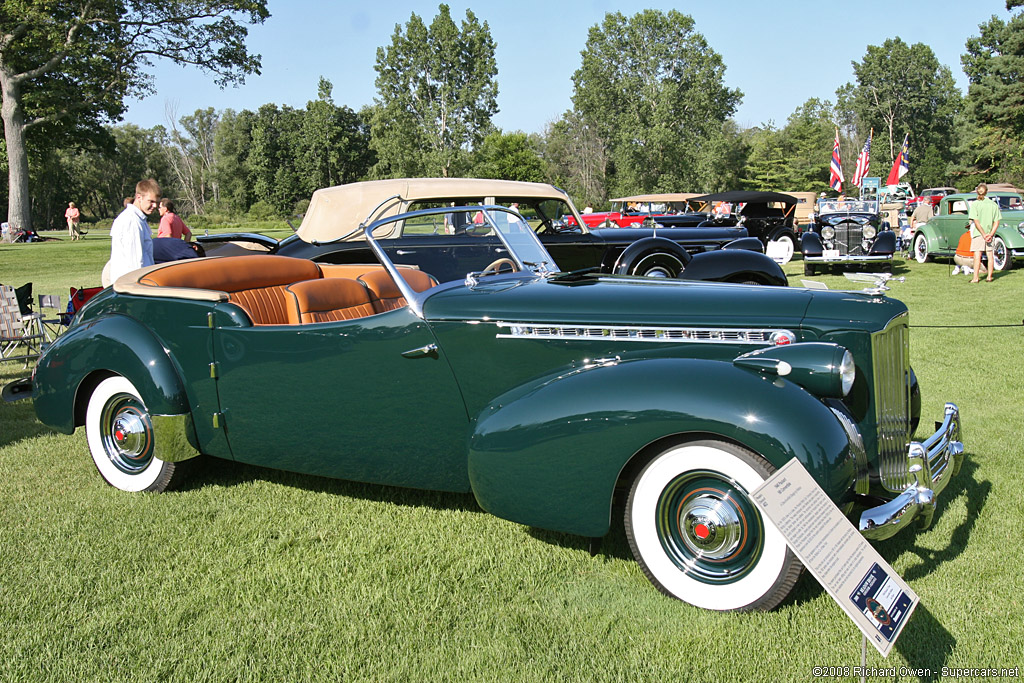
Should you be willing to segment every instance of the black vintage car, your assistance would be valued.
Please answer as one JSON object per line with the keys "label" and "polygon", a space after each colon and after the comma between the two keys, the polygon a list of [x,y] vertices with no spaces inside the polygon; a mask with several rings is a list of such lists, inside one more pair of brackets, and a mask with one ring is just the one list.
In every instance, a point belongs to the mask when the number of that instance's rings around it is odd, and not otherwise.
{"label": "black vintage car", "polygon": [[812,275],[816,269],[834,266],[878,264],[883,270],[891,271],[893,256],[896,249],[896,234],[890,227],[889,222],[882,219],[878,202],[874,200],[832,199],[823,199],[818,202],[812,230],[803,234],[801,240],[805,274]]}
{"label": "black vintage car", "polygon": [[[702,202],[708,205],[720,202],[739,208],[730,212],[728,217],[709,214],[709,219],[713,224],[730,223],[742,226],[750,236],[760,240],[771,256],[780,262],[787,263],[792,257],[797,246],[797,240],[795,228],[795,209],[798,202],[797,198],[783,193],[767,191],[740,191],[736,190],[708,194],[695,197],[690,202],[697,203]],[[664,225],[672,225],[670,220]]]}
{"label": "black vintage car", "polygon": [[[373,256],[359,225],[402,212],[456,205],[502,204],[523,215],[562,271],[597,269],[606,273],[784,286],[788,283],[782,269],[763,253],[763,247],[742,226],[701,222],[701,226],[668,228],[651,223],[625,228],[592,228],[586,225],[564,191],[547,184],[483,179],[425,179],[373,180],[317,190],[297,232],[280,242],[258,235],[219,235],[199,237],[209,256],[239,253],[239,243],[252,251],[312,259],[317,263],[338,264],[365,263]],[[396,249],[404,265],[412,265],[442,278],[451,275],[445,269],[462,268],[461,258],[469,259],[493,237],[477,222],[478,216],[456,212],[446,221],[433,217],[427,223],[404,220],[390,224],[389,233],[374,235]]]}

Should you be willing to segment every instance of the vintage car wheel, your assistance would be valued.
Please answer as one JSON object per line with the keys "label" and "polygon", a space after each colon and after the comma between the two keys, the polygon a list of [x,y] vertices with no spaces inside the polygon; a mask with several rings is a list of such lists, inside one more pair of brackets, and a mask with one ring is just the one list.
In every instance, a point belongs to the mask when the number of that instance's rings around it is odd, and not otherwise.
{"label": "vintage car wheel", "polygon": [[769,241],[770,250],[774,256],[778,258],[780,264],[785,264],[791,261],[795,252],[795,243],[793,239],[790,235],[784,234],[775,239]]}
{"label": "vintage car wheel", "polygon": [[648,578],[664,593],[695,606],[719,611],[770,609],[784,600],[796,583],[803,567],[774,525],[765,522],[748,494],[774,472],[772,465],[754,453],[732,444],[709,439],[672,446],[652,459],[634,480],[626,503],[625,528],[631,550]]}
{"label": "vintage car wheel", "polygon": [[913,253],[915,260],[919,263],[926,263],[929,259],[927,240],[924,234],[920,233],[914,237],[913,246]]}
{"label": "vintage car wheel", "polygon": [[87,439],[93,460],[100,474],[111,486],[126,491],[163,491],[169,487],[175,474],[175,464],[162,461],[154,456],[154,433],[149,413],[137,390],[132,383],[123,377],[115,376],[103,380],[92,393],[87,407],[86,424]]}
{"label": "vintage car wheel", "polygon": [[804,265],[804,276],[811,276],[815,274],[815,267],[813,264],[805,262]]}
{"label": "vintage car wheel", "polygon": [[1011,269],[1013,264],[1013,259],[1003,239],[997,236],[993,238],[992,244],[993,246],[993,265],[996,271],[1006,271]]}

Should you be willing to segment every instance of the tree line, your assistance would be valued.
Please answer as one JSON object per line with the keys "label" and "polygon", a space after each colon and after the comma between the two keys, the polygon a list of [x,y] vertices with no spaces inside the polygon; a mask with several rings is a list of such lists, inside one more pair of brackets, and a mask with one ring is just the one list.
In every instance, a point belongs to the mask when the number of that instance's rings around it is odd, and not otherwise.
{"label": "tree line", "polygon": [[[894,38],[867,48],[862,59],[852,63],[853,79],[839,88],[834,102],[812,98],[798,105],[786,121],[742,129],[733,118],[743,93],[724,84],[725,63],[685,13],[647,10],[628,17],[614,11],[590,29],[573,82],[572,107],[538,133],[506,132],[496,128],[498,73],[490,27],[470,10],[457,23],[444,3],[429,25],[414,13],[376,53],[377,98],[358,112],[334,101],[330,80],[321,76],[317,94],[302,109],[268,103],[255,111],[201,109],[183,116],[168,111],[168,125],[146,129],[114,122],[124,110],[123,98],[139,91],[151,55],[197,66],[229,84],[259,71],[259,59],[244,48],[245,26],[268,18],[264,0],[151,0],[126,7],[114,0],[27,0],[0,16],[0,79],[5,137],[0,162],[10,181],[0,196],[12,221],[59,227],[67,200],[77,201],[87,215],[100,219],[114,215],[139,178],[156,177],[185,214],[265,218],[301,213],[314,189],[366,179],[415,176],[484,177],[551,182],[567,190],[580,205],[605,206],[611,197],[648,192],[714,191],[727,189],[826,190],[833,137],[840,130],[848,185],[861,144],[873,129],[872,175],[886,175],[906,133],[910,135],[910,180],[916,187],[948,185],[970,188],[979,180],[1024,183],[1024,111],[1018,84],[1024,80],[1024,23],[1023,0],[1007,0],[1008,18],[993,17],[967,40],[961,63],[970,83],[966,96],[957,89],[950,68],[939,63],[930,47]],[[149,35],[135,13],[157,8],[179,28]]]}

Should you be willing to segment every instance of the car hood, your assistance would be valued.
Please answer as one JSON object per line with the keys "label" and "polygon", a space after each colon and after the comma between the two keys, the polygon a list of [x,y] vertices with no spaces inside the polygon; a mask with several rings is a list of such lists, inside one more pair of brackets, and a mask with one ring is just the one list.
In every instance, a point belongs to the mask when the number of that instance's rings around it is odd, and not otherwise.
{"label": "car hood", "polygon": [[812,327],[831,330],[855,328],[880,329],[895,316],[906,309],[901,302],[860,293],[672,280],[661,280],[603,275],[570,280],[502,276],[486,279],[473,287],[462,285],[440,288],[426,299],[423,310],[426,318],[433,322],[458,321],[469,322],[480,321],[518,323],[655,325],[800,329],[806,317],[814,320]]}

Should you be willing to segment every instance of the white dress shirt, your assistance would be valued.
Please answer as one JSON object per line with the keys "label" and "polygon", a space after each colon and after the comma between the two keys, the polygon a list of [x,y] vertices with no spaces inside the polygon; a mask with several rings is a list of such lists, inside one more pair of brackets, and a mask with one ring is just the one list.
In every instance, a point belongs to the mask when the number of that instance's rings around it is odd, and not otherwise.
{"label": "white dress shirt", "polygon": [[115,282],[120,276],[144,266],[153,265],[152,238],[151,230],[146,221],[146,215],[133,204],[129,204],[114,221],[111,228],[111,251],[109,275],[111,283]]}

